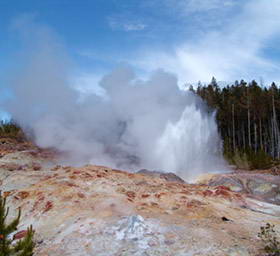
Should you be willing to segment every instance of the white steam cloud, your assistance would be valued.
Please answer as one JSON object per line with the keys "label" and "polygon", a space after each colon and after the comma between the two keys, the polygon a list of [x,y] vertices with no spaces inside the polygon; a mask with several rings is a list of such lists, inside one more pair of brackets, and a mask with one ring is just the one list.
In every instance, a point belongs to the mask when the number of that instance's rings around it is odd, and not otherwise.
{"label": "white steam cloud", "polygon": [[175,76],[160,70],[155,71],[148,80],[138,79],[130,67],[121,67],[116,69],[102,78],[99,85],[104,91],[104,95],[96,94],[90,94],[81,98],[81,93],[71,85],[69,76],[70,64],[60,45],[52,41],[48,33],[47,42],[40,39],[38,44],[32,44],[32,50],[27,51],[29,57],[20,62],[22,67],[14,73],[9,85],[12,90],[13,98],[5,104],[5,108],[20,125],[32,131],[36,143],[42,147],[54,147],[62,151],[68,152],[69,161],[80,164],[91,163],[132,170],[143,168],[176,172],[185,178],[204,172],[223,168],[223,161],[221,155],[221,145],[218,134],[214,114],[208,114],[202,102],[193,93],[180,90]]}

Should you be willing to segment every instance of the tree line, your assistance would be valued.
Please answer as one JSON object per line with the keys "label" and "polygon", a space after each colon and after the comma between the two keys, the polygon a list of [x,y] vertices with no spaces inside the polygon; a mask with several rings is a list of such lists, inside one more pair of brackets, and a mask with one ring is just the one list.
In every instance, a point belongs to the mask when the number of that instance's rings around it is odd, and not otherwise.
{"label": "tree line", "polygon": [[234,158],[239,157],[239,160],[250,162],[250,168],[263,168],[274,163],[280,159],[280,134],[279,130],[280,124],[279,113],[280,115],[280,90],[274,82],[269,87],[258,84],[255,80],[248,82],[243,80],[237,81],[233,84],[222,87],[219,86],[214,76],[208,85],[203,85],[199,83],[195,90],[191,85],[189,89],[201,97],[208,105],[212,111],[216,111],[216,116],[219,132],[224,144],[224,153],[226,157],[234,163]]}

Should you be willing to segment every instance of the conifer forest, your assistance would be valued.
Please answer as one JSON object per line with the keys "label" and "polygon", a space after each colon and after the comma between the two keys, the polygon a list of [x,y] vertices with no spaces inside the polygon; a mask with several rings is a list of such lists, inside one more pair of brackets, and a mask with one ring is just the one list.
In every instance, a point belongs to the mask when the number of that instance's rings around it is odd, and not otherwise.
{"label": "conifer forest", "polygon": [[239,167],[255,169],[268,167],[279,162],[280,154],[280,135],[279,131],[280,95],[280,90],[274,82],[269,87],[258,84],[255,80],[247,82],[243,80],[237,81],[231,85],[220,87],[213,76],[211,83],[207,85],[203,85],[199,82],[195,90],[191,85],[189,89],[201,97],[208,105],[212,111],[216,111],[216,116],[219,133],[223,141],[224,156],[233,164],[242,165]]}

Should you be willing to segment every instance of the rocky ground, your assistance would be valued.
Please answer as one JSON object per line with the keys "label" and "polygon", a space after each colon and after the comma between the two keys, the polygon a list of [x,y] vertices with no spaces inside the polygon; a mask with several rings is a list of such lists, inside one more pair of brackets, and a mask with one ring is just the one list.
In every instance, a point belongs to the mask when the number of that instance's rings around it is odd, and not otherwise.
{"label": "rocky ground", "polygon": [[279,232],[280,225],[280,176],[261,173],[238,172],[230,174],[204,176],[198,184],[188,184],[173,175],[160,174],[143,170],[138,173],[130,173],[101,166],[89,165],[77,168],[66,166],[59,166],[55,164],[52,151],[41,150],[31,145],[18,145],[13,148],[11,141],[3,144],[0,161],[0,186],[11,209],[10,218],[16,215],[18,207],[22,208],[22,217],[19,231],[25,230],[31,223],[36,231],[36,256],[88,255],[103,256],[126,256],[158,255],[163,256],[226,255],[235,256],[262,255],[263,243],[257,236],[261,226],[267,223],[275,224]]}

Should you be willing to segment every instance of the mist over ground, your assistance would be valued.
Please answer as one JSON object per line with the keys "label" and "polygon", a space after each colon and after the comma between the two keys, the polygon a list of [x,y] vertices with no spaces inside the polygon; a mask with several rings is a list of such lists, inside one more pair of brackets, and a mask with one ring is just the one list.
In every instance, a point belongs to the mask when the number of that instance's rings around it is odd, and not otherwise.
{"label": "mist over ground", "polygon": [[[222,157],[221,143],[218,133],[214,114],[209,114],[206,107],[197,96],[188,91],[184,91],[179,88],[176,76],[161,70],[156,70],[145,80],[138,78],[133,69],[127,65],[117,67],[102,78],[99,84],[92,84],[93,88],[100,88],[104,93],[94,93],[83,95],[73,84],[72,63],[63,46],[57,42],[54,35],[47,28],[24,26],[17,27],[24,36],[26,47],[23,54],[19,57],[18,67],[9,73],[8,85],[11,90],[11,98],[4,103],[3,108],[27,131],[31,134],[37,145],[41,147],[53,147],[68,153],[63,161],[72,164],[84,164],[89,163],[131,170],[136,170],[142,168],[176,172],[186,178],[205,172],[221,170],[225,166]],[[32,31],[32,42],[28,37]]]}

